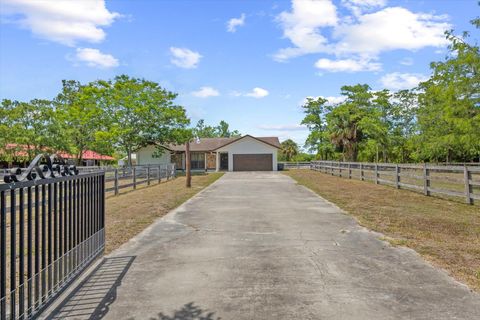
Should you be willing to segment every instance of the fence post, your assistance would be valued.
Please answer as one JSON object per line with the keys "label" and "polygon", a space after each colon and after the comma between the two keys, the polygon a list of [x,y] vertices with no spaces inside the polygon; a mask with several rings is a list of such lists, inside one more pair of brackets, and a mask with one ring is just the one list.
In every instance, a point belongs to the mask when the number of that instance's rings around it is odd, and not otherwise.
{"label": "fence post", "polygon": [[398,190],[400,188],[399,181],[400,183],[400,178],[399,171],[400,169],[398,164],[396,164],[395,167],[395,185]]}
{"label": "fence post", "polygon": [[352,164],[348,163],[348,178],[351,179],[352,177],[351,165]]}
{"label": "fence post", "polygon": [[424,187],[424,194],[427,196],[431,195],[430,194],[429,189],[430,185],[429,174],[429,170],[426,163],[424,163],[423,169]]}
{"label": "fence post", "polygon": [[375,163],[375,173],[374,171],[375,175],[375,184],[379,184],[378,177],[378,165],[379,164]]}
{"label": "fence post", "polygon": [[147,185],[150,185],[150,166],[147,166]]}
{"label": "fence post", "polygon": [[469,170],[467,165],[464,165],[464,173],[465,191],[466,203],[471,205],[472,203],[473,205],[473,199],[471,196],[473,189],[472,185],[470,183],[471,177],[471,173]]}
{"label": "fence post", "polygon": [[342,177],[342,166],[341,168],[342,164],[339,160],[338,162],[339,172],[339,177]]}
{"label": "fence post", "polygon": [[114,174],[114,194],[117,195],[118,195],[119,191],[119,186],[118,173],[118,169],[115,169]]}
{"label": "fence post", "polygon": [[159,165],[158,168],[158,178],[157,176],[158,180],[158,183],[161,183],[161,165]]}
{"label": "fence post", "polygon": [[364,181],[364,178],[363,165],[364,164],[360,163],[360,175],[361,181]]}
{"label": "fence post", "polygon": [[136,167],[133,167],[132,171],[133,175],[133,189],[136,189]]}

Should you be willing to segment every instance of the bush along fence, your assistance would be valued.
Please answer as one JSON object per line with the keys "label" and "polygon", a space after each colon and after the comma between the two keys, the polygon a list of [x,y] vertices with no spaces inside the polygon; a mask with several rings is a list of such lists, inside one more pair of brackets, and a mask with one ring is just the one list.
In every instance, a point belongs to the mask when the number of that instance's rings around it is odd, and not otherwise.
{"label": "bush along fence", "polygon": [[4,177],[5,183],[0,186],[0,319],[33,319],[96,258],[103,254],[105,242],[105,172],[99,171],[80,174],[76,167],[67,165],[62,159],[56,156],[38,155],[26,170],[14,170]]}
{"label": "bush along fence", "polygon": [[421,192],[428,196],[435,195],[450,198],[462,198],[468,204],[480,203],[480,167],[464,165],[460,166],[456,165],[404,164],[372,163],[346,162],[324,161],[313,161],[310,165],[310,169],[337,176],[365,181],[371,181],[377,184],[383,184],[395,187],[398,189],[407,189]]}

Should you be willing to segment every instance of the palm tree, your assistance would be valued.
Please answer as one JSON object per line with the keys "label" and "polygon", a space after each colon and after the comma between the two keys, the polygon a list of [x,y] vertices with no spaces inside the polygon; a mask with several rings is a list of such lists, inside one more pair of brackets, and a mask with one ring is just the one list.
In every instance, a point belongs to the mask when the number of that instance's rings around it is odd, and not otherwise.
{"label": "palm tree", "polygon": [[343,160],[356,161],[357,155],[357,147],[361,133],[360,134],[358,119],[354,113],[352,113],[348,105],[344,104],[333,110],[329,115],[330,136],[332,143],[342,150]]}
{"label": "palm tree", "polygon": [[289,139],[287,139],[281,143],[281,152],[284,156],[286,161],[291,161],[293,157],[295,157],[298,153],[298,146],[293,140]]}

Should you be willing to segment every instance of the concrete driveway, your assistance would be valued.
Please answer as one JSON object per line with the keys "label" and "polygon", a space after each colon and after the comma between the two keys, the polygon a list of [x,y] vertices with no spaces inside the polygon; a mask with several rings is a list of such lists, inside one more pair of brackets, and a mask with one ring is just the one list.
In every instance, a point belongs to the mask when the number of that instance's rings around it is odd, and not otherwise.
{"label": "concrete driveway", "polygon": [[177,320],[256,319],[480,319],[480,297],[452,279],[445,272],[433,268],[414,252],[403,248],[393,248],[379,240],[380,235],[364,230],[348,215],[283,174],[273,173],[248,173],[227,173],[222,178],[163,219],[159,220],[137,237],[111,255],[51,314],[49,318],[81,318]]}

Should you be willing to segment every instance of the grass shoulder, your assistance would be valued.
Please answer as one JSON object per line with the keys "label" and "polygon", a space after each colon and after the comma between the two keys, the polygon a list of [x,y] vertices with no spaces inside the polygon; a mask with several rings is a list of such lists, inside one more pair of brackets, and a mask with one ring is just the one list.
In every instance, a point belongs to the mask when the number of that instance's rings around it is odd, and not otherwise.
{"label": "grass shoulder", "polygon": [[357,219],[361,225],[385,235],[382,239],[394,246],[406,246],[415,250],[434,265],[445,269],[458,280],[467,284],[476,291],[480,291],[480,211],[478,207],[447,200],[429,197],[413,192],[356,180],[351,180],[309,170],[289,170],[284,173],[328,200],[334,203]]}

